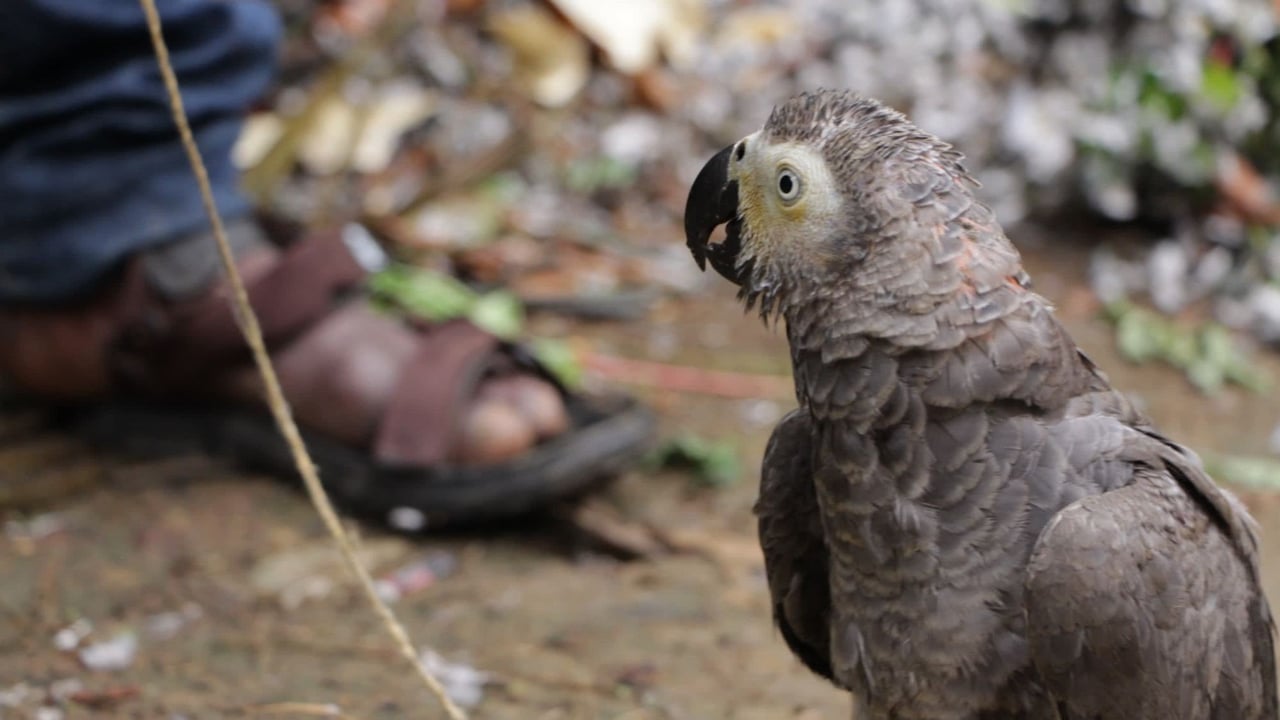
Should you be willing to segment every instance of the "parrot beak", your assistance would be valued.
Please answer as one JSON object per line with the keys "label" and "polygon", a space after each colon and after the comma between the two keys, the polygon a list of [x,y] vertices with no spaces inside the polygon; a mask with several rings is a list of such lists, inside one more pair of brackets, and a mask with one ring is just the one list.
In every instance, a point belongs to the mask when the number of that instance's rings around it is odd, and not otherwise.
{"label": "parrot beak", "polygon": [[[694,181],[687,199],[684,221],[687,244],[700,269],[705,270],[708,259],[715,271],[736,284],[742,284],[735,261],[741,248],[740,223],[737,217],[739,200],[737,182],[728,178],[729,161],[735,146],[730,145],[719,152],[708,161]],[[728,222],[726,239],[722,243],[708,244],[715,227]]]}

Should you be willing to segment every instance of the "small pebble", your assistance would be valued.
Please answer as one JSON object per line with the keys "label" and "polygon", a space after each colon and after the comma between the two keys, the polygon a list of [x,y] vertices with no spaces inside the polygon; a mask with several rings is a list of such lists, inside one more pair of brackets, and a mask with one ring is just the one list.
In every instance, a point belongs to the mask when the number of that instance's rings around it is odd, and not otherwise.
{"label": "small pebble", "polygon": [[408,507],[398,507],[392,509],[388,514],[387,522],[391,527],[404,532],[419,532],[427,526],[427,520],[425,514],[416,508]]}
{"label": "small pebble", "polygon": [[79,652],[79,659],[90,670],[109,671],[122,670],[130,666],[134,660],[139,646],[137,636],[130,632],[124,632],[111,639],[82,648]]}
{"label": "small pebble", "polygon": [[449,661],[430,649],[426,649],[421,652],[419,659],[426,670],[440,682],[450,699],[462,707],[475,707],[483,698],[483,688],[492,678],[491,674],[479,670],[465,663]]}
{"label": "small pebble", "polygon": [[86,618],[79,618],[70,625],[60,630],[54,635],[53,644],[59,650],[65,652],[73,650],[79,646],[80,642],[92,632],[92,625]]}

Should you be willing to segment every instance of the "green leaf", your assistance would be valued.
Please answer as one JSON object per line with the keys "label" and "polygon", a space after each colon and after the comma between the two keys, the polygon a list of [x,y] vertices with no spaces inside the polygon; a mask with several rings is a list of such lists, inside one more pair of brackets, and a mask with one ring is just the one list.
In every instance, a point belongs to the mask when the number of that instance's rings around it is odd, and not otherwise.
{"label": "green leaf", "polygon": [[455,278],[439,273],[403,265],[395,265],[370,277],[369,286],[374,296],[389,301],[410,313],[431,321],[441,321],[466,315],[476,301],[476,293]]}
{"label": "green leaf", "polygon": [[432,322],[441,322],[461,317],[465,317],[478,326],[502,338],[510,339],[518,335],[524,324],[523,304],[511,293],[500,290],[480,294],[452,276],[437,272],[400,264],[375,274],[370,278],[369,287],[374,299],[401,309],[410,314]]}
{"label": "green leaf", "polygon": [[1225,374],[1221,366],[1199,358],[1186,366],[1185,371],[1190,381],[1202,392],[1210,393],[1221,388],[1225,380]]}
{"label": "green leaf", "polygon": [[710,441],[694,436],[687,436],[669,440],[651,454],[648,464],[654,468],[686,468],[691,470],[695,479],[701,484],[712,487],[723,487],[738,481],[741,476],[741,465],[736,447],[730,443],[722,441]]}
{"label": "green leaf", "polygon": [[1116,325],[1116,340],[1118,349],[1125,358],[1139,364],[1154,361],[1162,361],[1182,370],[1198,389],[1207,393],[1215,391],[1230,382],[1255,392],[1265,392],[1270,385],[1269,378],[1264,371],[1251,363],[1241,350],[1233,335],[1224,327],[1215,323],[1207,323],[1197,328],[1186,328],[1149,310],[1122,301],[1107,305],[1104,315]]}
{"label": "green leaf", "polygon": [[543,338],[532,341],[531,345],[535,358],[564,385],[571,389],[581,386],[584,371],[576,355],[567,343],[559,340]]}
{"label": "green leaf", "polygon": [[1117,341],[1120,352],[1128,359],[1136,363],[1143,363],[1160,356],[1160,341],[1152,325],[1145,320],[1141,312],[1131,309],[1119,314],[1117,318]]}
{"label": "green leaf", "polygon": [[481,295],[476,299],[467,315],[474,324],[503,339],[513,339],[520,331],[524,323],[524,309],[518,298],[509,292],[498,290]]}
{"label": "green leaf", "polygon": [[601,156],[574,162],[568,169],[566,179],[566,186],[575,193],[589,194],[599,190],[631,186],[635,181],[637,170],[635,166],[607,156]]}
{"label": "green leaf", "polygon": [[1206,470],[1216,479],[1223,482],[1259,490],[1280,491],[1280,460],[1273,458],[1254,456],[1215,455],[1204,457]]}
{"label": "green leaf", "polygon": [[1235,72],[1231,67],[1215,62],[1209,62],[1203,68],[1200,92],[1202,96],[1220,110],[1225,111],[1234,107],[1242,95],[1240,84]]}
{"label": "green leaf", "polygon": [[1183,97],[1165,87],[1159,75],[1151,70],[1147,70],[1142,73],[1142,79],[1139,97],[1139,103],[1149,110],[1172,120],[1177,120],[1183,117],[1187,111],[1187,103]]}

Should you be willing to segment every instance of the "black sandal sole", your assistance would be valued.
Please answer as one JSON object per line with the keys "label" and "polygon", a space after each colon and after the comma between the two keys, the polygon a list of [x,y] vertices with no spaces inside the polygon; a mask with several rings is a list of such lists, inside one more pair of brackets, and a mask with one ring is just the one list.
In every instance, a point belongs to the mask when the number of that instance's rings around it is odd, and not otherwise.
{"label": "black sandal sole", "polygon": [[[387,467],[373,463],[365,453],[306,431],[302,434],[330,497],[345,511],[386,522],[391,511],[406,507],[421,512],[425,529],[451,528],[526,514],[556,501],[585,493],[636,464],[652,446],[656,436],[656,419],[652,412],[629,397],[585,398],[572,395],[565,398],[572,422],[570,430],[540,444],[513,461],[483,466]],[[286,444],[268,414],[236,409],[194,409],[138,402],[115,402],[55,410],[54,425],[75,435],[97,449],[138,458],[159,458],[200,452],[230,461],[245,469],[261,471],[297,480],[298,475]]]}

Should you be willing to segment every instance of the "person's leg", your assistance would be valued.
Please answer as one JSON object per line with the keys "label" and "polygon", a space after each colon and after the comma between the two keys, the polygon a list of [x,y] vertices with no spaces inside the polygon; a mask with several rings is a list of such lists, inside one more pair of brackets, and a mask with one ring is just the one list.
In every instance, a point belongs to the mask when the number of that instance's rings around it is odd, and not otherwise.
{"label": "person's leg", "polygon": [[[238,460],[290,474],[294,471],[262,406],[263,388],[229,309],[198,189],[176,134],[137,0],[0,0],[0,391],[58,405],[80,433],[117,450],[137,442],[171,449],[190,442]],[[601,406],[562,392],[527,356],[467,323],[409,324],[371,307],[357,295],[367,271],[357,247],[373,242],[351,228],[310,233],[292,243],[273,243],[239,197],[230,153],[244,112],[270,79],[279,23],[268,7],[254,0],[160,0],[178,79],[225,217],[237,248],[236,256],[284,391],[338,495],[368,512],[414,506],[434,521],[513,512],[574,492],[637,457],[652,432],[652,418],[636,404]]]}
{"label": "person's leg", "polygon": [[[58,301],[83,295],[126,257],[208,227],[195,181],[177,136],[140,5],[136,0],[3,0],[0,4],[0,303]],[[262,1],[158,0],[165,35],[189,115],[224,217],[234,218],[249,209],[237,191],[231,152],[247,108],[267,87],[273,73],[281,25],[273,7]]]}

